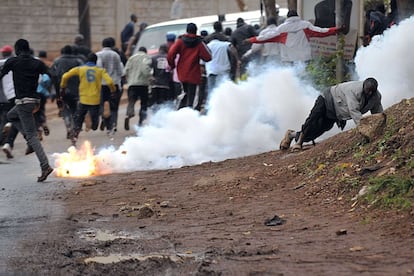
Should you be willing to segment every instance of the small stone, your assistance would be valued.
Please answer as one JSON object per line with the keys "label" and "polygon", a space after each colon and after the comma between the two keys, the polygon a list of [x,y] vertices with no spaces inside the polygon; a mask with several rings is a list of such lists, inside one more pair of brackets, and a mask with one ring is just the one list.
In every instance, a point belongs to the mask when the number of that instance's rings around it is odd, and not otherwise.
{"label": "small stone", "polygon": [[346,235],[347,234],[347,230],[345,229],[341,229],[337,231],[336,230],[336,235],[340,236],[341,235]]}
{"label": "small stone", "polygon": [[169,201],[164,201],[160,203],[160,207],[165,208],[169,207],[169,203],[170,205]]}

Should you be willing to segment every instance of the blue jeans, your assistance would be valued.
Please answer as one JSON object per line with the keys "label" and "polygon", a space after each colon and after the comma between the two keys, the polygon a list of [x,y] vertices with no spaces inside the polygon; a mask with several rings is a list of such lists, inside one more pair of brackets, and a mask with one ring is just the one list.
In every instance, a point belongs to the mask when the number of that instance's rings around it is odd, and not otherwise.
{"label": "blue jeans", "polygon": [[22,133],[29,146],[33,149],[40,163],[41,171],[48,169],[49,165],[48,159],[40,142],[38,138],[36,124],[33,112],[38,108],[38,104],[34,103],[17,104],[9,111],[7,116],[9,121]]}

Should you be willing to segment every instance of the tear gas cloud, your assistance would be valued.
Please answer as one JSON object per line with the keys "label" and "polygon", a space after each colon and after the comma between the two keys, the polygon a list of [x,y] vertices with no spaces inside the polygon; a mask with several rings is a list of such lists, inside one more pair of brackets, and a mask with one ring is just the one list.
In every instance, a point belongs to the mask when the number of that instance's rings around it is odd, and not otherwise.
{"label": "tear gas cloud", "polygon": [[[201,115],[196,111],[185,108],[177,111],[165,107],[149,117],[146,125],[137,129],[137,137],[128,137],[119,148],[106,148],[99,151],[97,155],[103,171],[122,172],[140,170],[175,168],[210,161],[217,161],[260,153],[278,149],[279,143],[287,129],[299,130],[310,111],[319,92],[310,85],[302,81],[299,76],[302,69],[286,67],[259,70],[255,67],[247,81],[236,84],[229,81],[223,83],[210,94],[207,115]],[[386,31],[382,37],[373,40],[370,46],[359,49],[355,60],[358,78],[362,80],[368,77],[375,77],[379,83],[379,89],[383,96],[383,103],[385,108],[407,97],[411,97],[414,78],[410,77],[414,69],[414,64],[410,58],[410,48],[414,43],[414,37],[410,34],[414,27],[414,18],[411,18]],[[325,137],[339,132],[335,126]]]}
{"label": "tear gas cloud", "polygon": [[413,75],[414,69],[414,64],[411,51],[414,44],[414,37],[412,33],[414,29],[414,15],[408,19],[402,21],[399,25],[395,25],[385,31],[383,36],[375,36],[369,46],[358,50],[355,59],[357,73],[360,79],[364,79],[371,76],[377,78],[379,85],[379,90],[382,95],[382,102],[385,108],[397,103],[404,98],[410,98],[414,96],[413,88],[414,86],[414,79]]}
{"label": "tear gas cloud", "polygon": [[176,110],[164,108],[149,117],[146,125],[137,129],[137,136],[127,138],[121,146],[116,150],[112,148],[103,149],[98,154],[105,164],[114,171],[118,172],[147,169],[164,169],[196,164],[208,161],[219,161],[269,151],[278,148],[278,143],[287,128],[300,127],[300,123],[308,114],[318,92],[310,86],[303,85],[296,75],[294,68],[276,68],[251,77],[247,81],[236,84],[229,81],[223,83],[213,91],[210,96],[207,115],[200,115],[198,111],[187,108]]}

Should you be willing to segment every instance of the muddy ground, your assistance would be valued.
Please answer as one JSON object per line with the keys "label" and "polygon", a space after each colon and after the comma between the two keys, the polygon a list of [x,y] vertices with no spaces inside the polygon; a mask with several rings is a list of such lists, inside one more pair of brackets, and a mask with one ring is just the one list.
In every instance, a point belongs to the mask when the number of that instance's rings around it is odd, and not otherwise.
{"label": "muddy ground", "polygon": [[[136,172],[101,176],[81,180],[71,189],[47,194],[48,199],[63,201],[66,210],[65,218],[60,221],[45,224],[42,231],[25,241],[22,257],[10,259],[10,270],[24,274],[51,275],[356,275],[410,275],[414,273],[414,209],[397,210],[375,206],[356,196],[371,176],[389,174],[414,175],[411,167],[397,165],[394,156],[386,150],[374,162],[354,153],[364,147],[365,155],[376,148],[375,140],[365,146],[356,130],[350,130],[309,147],[300,152],[276,151],[248,157],[169,170]],[[388,128],[393,130],[394,140],[390,139],[390,151],[412,148],[414,101],[401,103],[388,111]],[[372,167],[371,161],[381,165],[375,169],[363,170]],[[280,225],[265,225],[276,216],[281,219],[270,221]],[[393,117],[400,119],[397,126]]]}

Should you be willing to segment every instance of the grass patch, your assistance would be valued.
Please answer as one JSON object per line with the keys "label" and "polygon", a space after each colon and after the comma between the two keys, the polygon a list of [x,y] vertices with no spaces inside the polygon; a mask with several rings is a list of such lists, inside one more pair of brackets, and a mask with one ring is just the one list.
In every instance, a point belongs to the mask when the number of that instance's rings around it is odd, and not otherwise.
{"label": "grass patch", "polygon": [[396,176],[380,176],[382,177],[371,178],[369,181],[370,185],[367,193],[365,197],[368,202],[373,205],[378,207],[382,207],[394,209],[410,209],[412,206],[413,193],[414,183],[414,179],[406,177]]}

